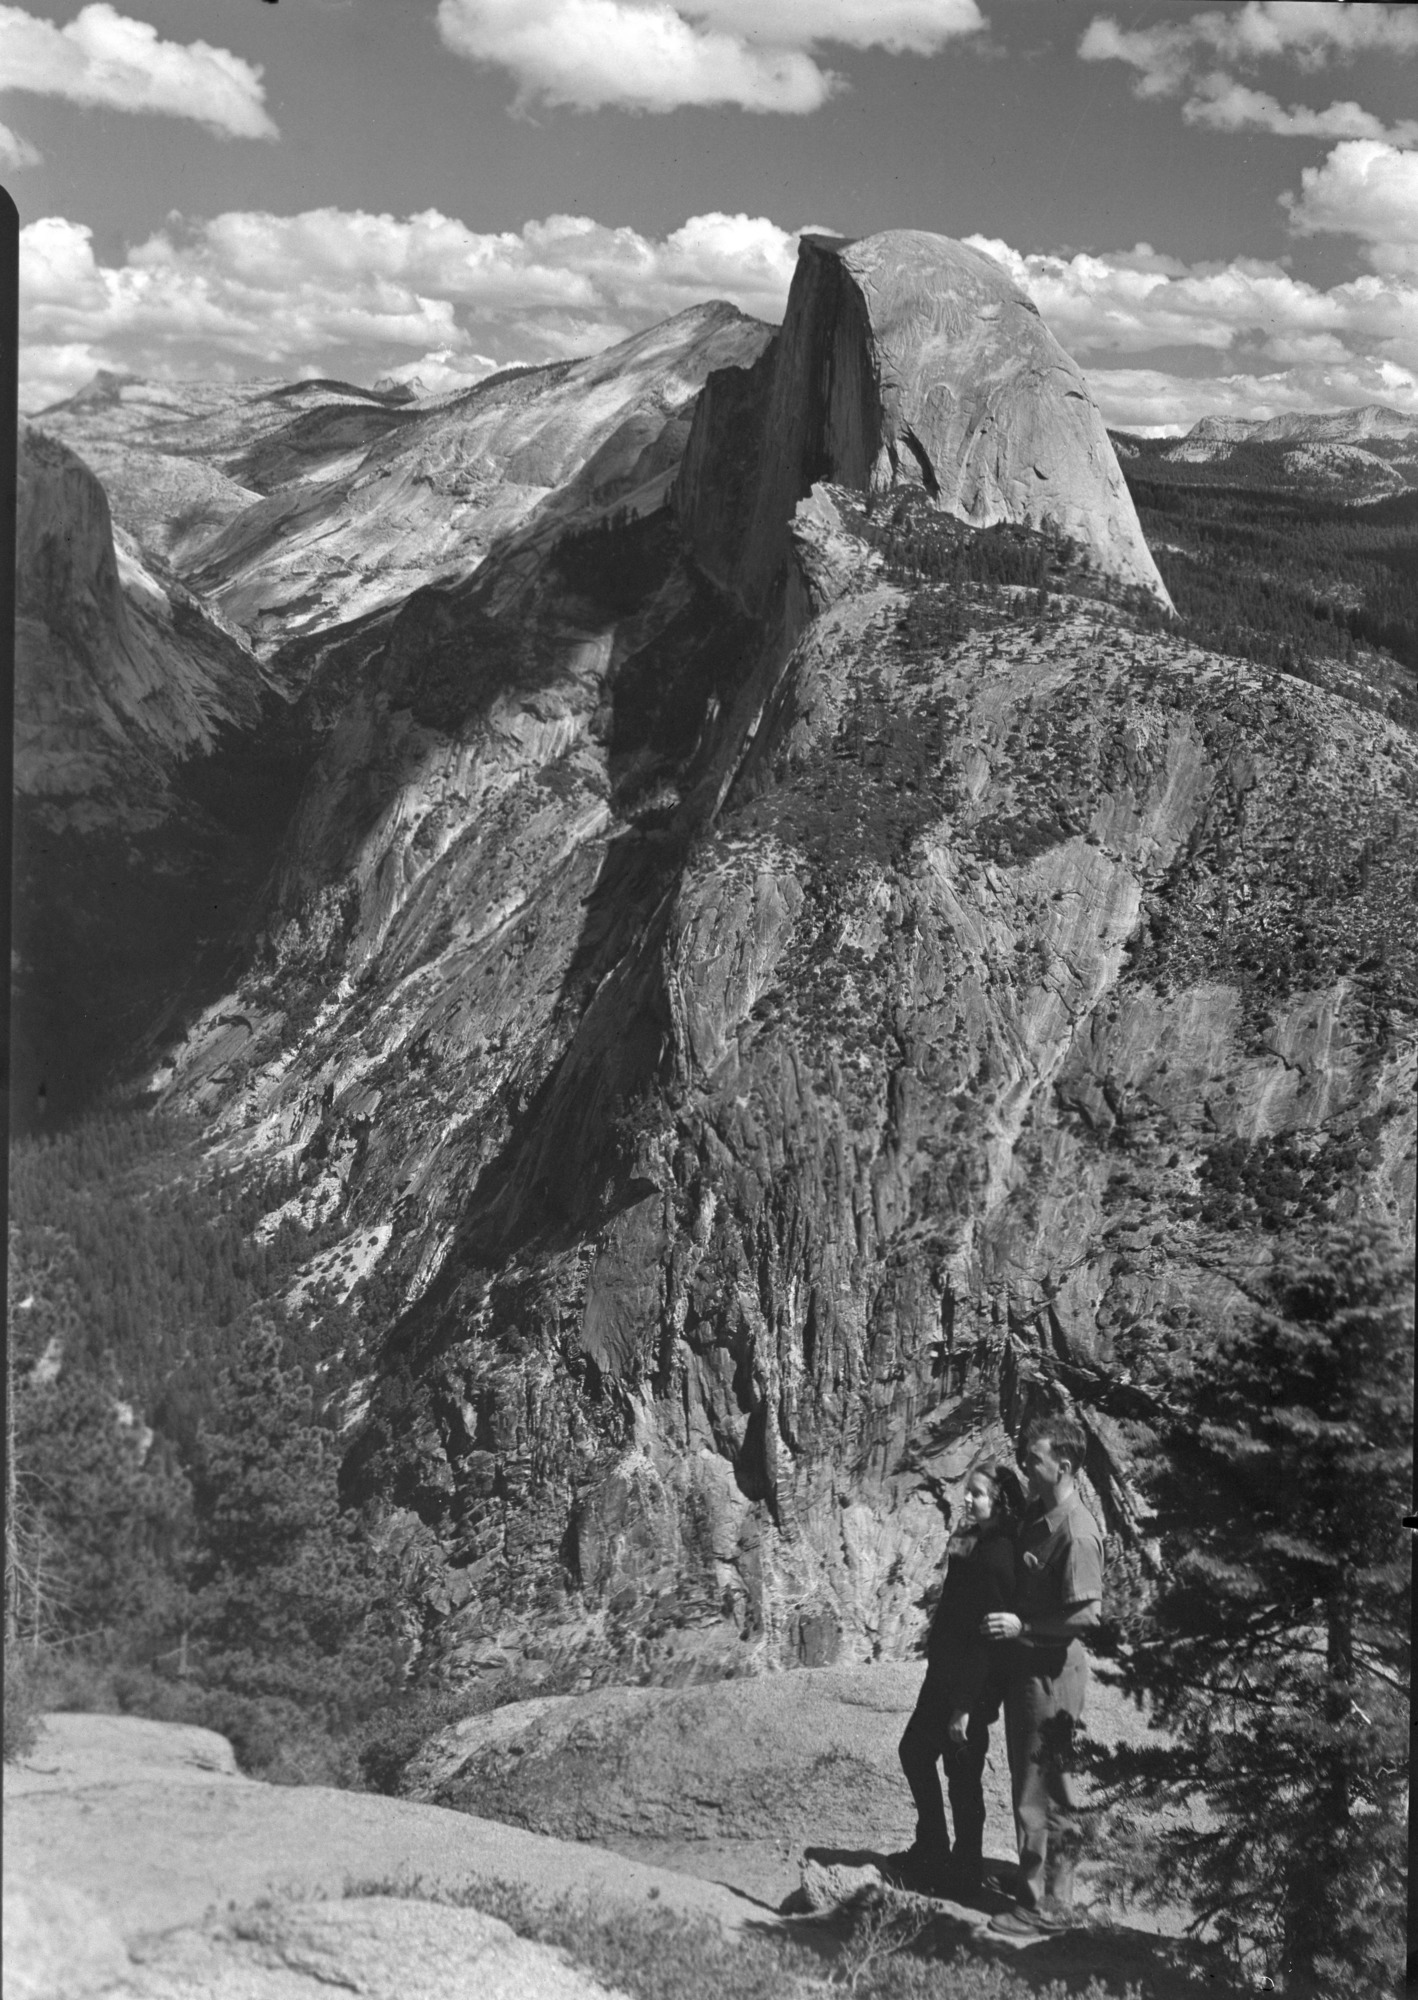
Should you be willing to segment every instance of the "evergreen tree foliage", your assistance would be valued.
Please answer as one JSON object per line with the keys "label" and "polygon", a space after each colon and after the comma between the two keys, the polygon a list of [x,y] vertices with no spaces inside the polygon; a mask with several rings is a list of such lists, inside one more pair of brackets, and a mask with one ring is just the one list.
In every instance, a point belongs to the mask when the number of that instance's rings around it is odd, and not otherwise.
{"label": "evergreen tree foliage", "polygon": [[1152,456],[1125,469],[1143,530],[1173,599],[1184,636],[1207,648],[1328,684],[1411,727],[1418,718],[1418,491],[1359,506],[1336,497],[1238,487],[1217,475],[1219,468],[1168,464]]}
{"label": "evergreen tree foliage", "polygon": [[198,1438],[193,1636],[203,1681],[241,1696],[293,1703],[328,1727],[343,1727],[394,1692],[401,1679],[403,1652],[396,1568],[355,1514],[341,1513],[337,1495],[338,1453],[332,1433],[315,1420],[312,1393],[299,1368],[284,1367],[280,1333],[271,1322],[257,1319],[218,1386],[215,1415]]}
{"label": "evergreen tree foliage", "polygon": [[1168,1833],[1138,1861],[1133,1880],[1158,1900],[1179,1894],[1238,1951],[1260,1953],[1287,1994],[1334,1997],[1394,1990],[1402,1945],[1411,1559],[1401,1521],[1412,1505],[1413,1269],[1378,1227],[1332,1224],[1311,1254],[1281,1260],[1248,1323],[1213,1347],[1187,1342],[1191,1360],[1170,1359],[1158,1372],[1173,1417],[1148,1466],[1166,1581],[1131,1614],[1122,1636],[1124,1680],[1173,1739],[1165,1747],[1123,1747],[1099,1758],[1119,1797],[1157,1801],[1159,1795],[1201,1804],[1200,1816]]}
{"label": "evergreen tree foliage", "polygon": [[73,1363],[117,1371],[125,1395],[139,1405],[148,1421],[187,1457],[219,1375],[252,1308],[280,1294],[293,1274],[326,1240],[287,1218],[269,1235],[259,1227],[293,1189],[279,1174],[264,1178],[215,1174],[195,1156],[198,1131],[190,1122],[131,1110],[101,1110],[63,1131],[17,1142],[11,1154],[11,1217],[22,1256],[43,1259],[45,1245],[58,1231],[72,1249],[69,1283],[72,1320],[65,1349]]}
{"label": "evergreen tree foliage", "polygon": [[173,1452],[148,1429],[125,1398],[111,1362],[84,1354],[78,1335],[76,1261],[72,1244],[56,1231],[42,1231],[23,1241],[11,1232],[8,1449],[10,1481],[7,1542],[7,1639],[31,1647],[85,1641],[90,1656],[150,1650],[181,1621],[180,1558],[190,1516],[190,1491]]}

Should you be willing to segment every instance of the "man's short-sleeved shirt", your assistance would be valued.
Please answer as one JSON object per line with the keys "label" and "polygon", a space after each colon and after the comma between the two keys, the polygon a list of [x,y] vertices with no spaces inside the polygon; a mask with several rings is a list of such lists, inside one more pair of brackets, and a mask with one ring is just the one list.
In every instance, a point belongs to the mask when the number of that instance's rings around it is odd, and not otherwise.
{"label": "man's short-sleeved shirt", "polygon": [[[1046,1513],[1029,1512],[1019,1532],[1017,1570],[1017,1611],[1026,1626],[1034,1619],[1056,1619],[1066,1615],[1070,1607],[1103,1597],[1103,1543],[1096,1522],[1075,1493]],[[1054,1646],[1058,1641],[1039,1641]]]}

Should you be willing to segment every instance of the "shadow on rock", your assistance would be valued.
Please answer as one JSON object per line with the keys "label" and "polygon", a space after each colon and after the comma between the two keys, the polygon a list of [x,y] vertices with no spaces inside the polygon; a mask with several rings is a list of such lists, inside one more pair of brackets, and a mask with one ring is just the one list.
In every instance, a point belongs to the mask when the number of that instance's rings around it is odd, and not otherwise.
{"label": "shadow on rock", "polygon": [[1150,2000],[1193,2000],[1199,1988],[1217,1996],[1241,1993],[1224,1956],[1213,1946],[1137,1930],[1086,1913],[1073,1931],[1015,1941],[990,1929],[990,1916],[1008,1907],[1017,1875],[1013,1863],[986,1860],[982,1888],[962,1894],[925,1895],[899,1885],[902,1857],[868,1848],[810,1847],[803,1852],[801,1885],[779,1907],[801,1943],[838,1965],[900,1957],[941,1964],[972,1959],[1008,1963],[1012,1975],[1026,1986],[1053,1995],[1089,1993],[1095,1980],[1104,1995],[1144,1992]]}
{"label": "shadow on rock", "polygon": [[879,1890],[916,1901],[958,1909],[970,1921],[976,1921],[1008,1906],[1016,1883],[1017,1869],[1012,1862],[986,1859],[978,1886],[965,1878],[945,1880],[939,1889],[928,1889],[913,1878],[907,1854],[823,1846],[804,1850],[801,1882],[780,1907],[785,1914],[800,1914],[870,1898]]}

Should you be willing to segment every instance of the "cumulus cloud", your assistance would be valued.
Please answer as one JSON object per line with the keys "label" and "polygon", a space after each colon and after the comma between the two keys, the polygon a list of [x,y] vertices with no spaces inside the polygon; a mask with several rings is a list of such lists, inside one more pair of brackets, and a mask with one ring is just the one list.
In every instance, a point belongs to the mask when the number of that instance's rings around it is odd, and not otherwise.
{"label": "cumulus cloud", "polygon": [[0,171],[19,171],[42,164],[42,156],[30,142],[4,124],[0,122]]}
{"label": "cumulus cloud", "polygon": [[1282,196],[1293,230],[1300,234],[1339,233],[1355,236],[1365,244],[1368,260],[1380,273],[1418,275],[1418,151],[1401,151],[1384,143],[1362,140],[1336,145],[1321,166],[1302,169],[1300,196]]}
{"label": "cumulus cloud", "polygon": [[[1126,253],[1024,256],[1002,241],[977,236],[967,239],[1003,264],[1034,300],[1053,333],[1084,364],[1088,380],[1108,422],[1128,429],[1186,428],[1205,414],[1268,417],[1290,410],[1318,411],[1378,401],[1418,415],[1418,286],[1391,274],[1366,274],[1326,290],[1304,282],[1277,264],[1247,259],[1191,266],[1141,245]],[[1171,369],[1145,363],[1163,355],[1177,364]],[[1136,365],[1111,365],[1131,355]]]}
{"label": "cumulus cloud", "polygon": [[610,105],[660,113],[680,106],[731,104],[750,111],[802,114],[815,110],[842,87],[841,77],[815,60],[813,52],[825,44],[932,55],[953,38],[974,34],[985,25],[975,0],[780,0],[535,0],[439,0],[438,27],[445,44],[460,56],[508,70],[518,81],[517,107],[539,101],[590,110]]}
{"label": "cumulus cloud", "polygon": [[1140,354],[1159,349],[1199,349],[1218,356],[1245,351],[1272,361],[1346,364],[1361,359],[1377,368],[1387,360],[1405,371],[1418,366],[1418,287],[1390,274],[1366,274],[1324,290],[1306,282],[1274,263],[1248,259],[1190,265],[1160,257],[1146,244],[1124,253],[1024,256],[998,240],[975,237],[966,239],[1001,262],[1030,294],[1059,340],[1076,355]]}
{"label": "cumulus cloud", "polygon": [[1352,100],[1336,101],[1320,112],[1303,106],[1283,107],[1273,94],[1256,90],[1220,72],[1198,80],[1194,94],[1182,108],[1185,121],[1224,131],[1256,130],[1283,136],[1353,139],[1410,144],[1418,143],[1418,119],[1400,120],[1391,128]]}
{"label": "cumulus cloud", "polygon": [[101,365],[152,375],[346,375],[362,381],[404,369],[452,387],[506,362],[595,352],[643,326],[712,297],[726,298],[758,317],[780,318],[796,258],[796,236],[764,218],[714,213],[693,217],[662,239],[572,216],[551,216],[515,232],[479,233],[433,209],[407,218],[325,208],[286,217],[241,210],[190,227],[177,218],[113,266],[98,262],[87,227],[55,216],[28,225],[21,240],[22,405],[29,410],[74,391]]}
{"label": "cumulus cloud", "polygon": [[1418,14],[1406,7],[1318,5],[1312,0],[1248,0],[1248,4],[1231,12],[1205,11],[1182,21],[1135,29],[1125,28],[1107,16],[1092,20],[1077,51],[1085,61],[1120,61],[1135,70],[1134,92],[1143,99],[1183,96],[1182,115],[1186,122],[1226,131],[1260,131],[1282,136],[1383,140],[1404,144],[1418,142],[1418,120],[1402,120],[1390,129],[1352,100],[1336,101],[1321,111],[1300,105],[1285,106],[1270,92],[1252,89],[1216,65],[1217,61],[1246,69],[1266,60],[1284,60],[1312,72],[1366,53],[1383,53],[1398,60],[1418,53]]}
{"label": "cumulus cloud", "polygon": [[154,26],[119,14],[107,0],[93,0],[63,29],[16,6],[0,5],[0,87],[67,99],[80,105],[191,118],[220,136],[276,139],[277,129],[265,109],[261,69],[222,48],[199,41],[185,44],[161,40]]}
{"label": "cumulus cloud", "polygon": [[[780,319],[796,259],[797,236],[768,218],[710,212],[659,238],[565,214],[530,222],[518,231],[481,233],[433,209],[407,218],[326,208],[289,216],[239,210],[191,225],[177,218],[113,265],[99,260],[88,228],[56,216],[29,225],[22,234],[22,407],[32,411],[77,389],[101,366],[156,377],[342,376],[358,381],[419,376],[430,390],[462,387],[497,366],[594,352],[680,310],[718,296],[767,321]],[[1418,280],[1399,269],[1372,270],[1325,290],[1261,259],[1189,264],[1143,243],[1128,251],[1025,256],[1003,241],[972,237],[1031,293],[1049,327],[1083,363],[1111,421],[1123,424],[1186,422],[1212,410],[1254,415],[1375,400],[1418,411]],[[1292,209],[1298,227],[1388,230],[1406,184],[1385,180],[1387,157],[1340,148],[1308,178]]]}
{"label": "cumulus cloud", "polygon": [[1240,9],[1200,11],[1186,20],[1127,30],[1106,16],[1093,19],[1078,49],[1083,60],[1123,60],[1139,72],[1138,89],[1147,96],[1177,94],[1200,62],[1216,59],[1248,67],[1266,59],[1285,59],[1310,72],[1372,51],[1405,57],[1418,52],[1418,20],[1408,8],[1379,5],[1353,7],[1316,0],[1249,0]]}

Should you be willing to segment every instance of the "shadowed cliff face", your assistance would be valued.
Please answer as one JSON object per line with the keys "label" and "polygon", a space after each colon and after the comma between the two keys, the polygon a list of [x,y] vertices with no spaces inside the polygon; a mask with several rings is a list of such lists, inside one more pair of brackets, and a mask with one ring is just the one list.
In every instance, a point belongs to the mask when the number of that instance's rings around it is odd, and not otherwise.
{"label": "shadowed cliff face", "polygon": [[300,741],[245,639],[112,523],[106,492],[91,470],[65,446],[28,425],[20,437],[15,704],[15,1047],[17,1120],[25,1126],[41,1083],[53,1108],[75,1109],[133,1043],[162,1022],[205,960],[229,980],[244,903],[258,883],[291,802]]}
{"label": "shadowed cliff face", "polygon": [[[987,277],[940,239],[910,238],[905,269],[942,288],[920,312],[901,298],[883,246],[809,247],[784,333],[753,364],[716,373],[696,409],[673,507],[637,503],[616,523],[582,469],[468,576],[308,642],[297,714],[314,756],[243,975],[170,1052],[153,1081],[169,1100],[205,1115],[223,1158],[296,1169],[299,1208],[344,1227],[316,1273],[353,1282],[365,1375],[348,1411],[348,1485],[418,1507],[444,1540],[441,1644],[468,1677],[699,1679],[784,1664],[905,1656],[917,1637],[951,1499],[971,1464],[1064,1389],[1087,1416],[1093,1498],[1121,1547],[1131,1535],[1128,1430],[1144,1406],[1129,1377],[1147,1339],[1211,1337],[1239,1307],[1278,1220],[1301,1228],[1332,1201],[1412,1216],[1414,742],[1401,729],[1314,687],[1199,653],[1059,577],[1046,614],[1016,586],[940,588],[883,559],[872,523],[904,493],[953,534],[960,512],[1012,519],[1015,442],[1059,495],[1089,491],[1093,569],[1129,583],[1130,510],[1108,513],[1108,462],[1079,461],[1044,373],[1021,368],[1014,302],[992,323],[979,304]],[[956,435],[948,328],[957,323],[996,419],[995,486]]]}
{"label": "shadowed cliff face", "polygon": [[209,749],[222,727],[250,727],[259,706],[263,680],[242,634],[221,627],[183,587],[154,573],[133,538],[113,529],[106,491],[90,469],[62,444],[27,424],[19,437],[19,632],[17,782],[24,793],[53,800],[56,814],[108,813],[141,825],[162,814],[166,774],[177,761]]}

